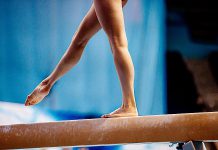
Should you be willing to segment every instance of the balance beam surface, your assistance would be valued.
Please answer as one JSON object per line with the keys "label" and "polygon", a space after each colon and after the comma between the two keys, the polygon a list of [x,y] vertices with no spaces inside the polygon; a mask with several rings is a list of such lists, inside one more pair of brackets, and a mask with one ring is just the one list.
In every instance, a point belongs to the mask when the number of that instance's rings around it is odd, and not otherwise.
{"label": "balance beam surface", "polygon": [[50,122],[26,124],[0,125],[0,149],[23,148],[51,147],[70,146],[79,146],[102,145],[117,144],[134,143],[157,142],[171,142],[200,141],[214,141],[218,140],[218,112],[209,112],[205,113],[199,113],[177,114],[163,115],[147,116],[133,117],[97,119],[75,120],[68,121]]}

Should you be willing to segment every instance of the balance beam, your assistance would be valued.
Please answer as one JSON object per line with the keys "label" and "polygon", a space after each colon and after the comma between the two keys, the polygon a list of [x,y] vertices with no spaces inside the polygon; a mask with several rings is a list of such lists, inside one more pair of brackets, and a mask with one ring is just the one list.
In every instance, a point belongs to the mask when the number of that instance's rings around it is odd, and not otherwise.
{"label": "balance beam", "polygon": [[133,117],[97,119],[75,120],[68,121],[50,122],[28,124],[0,125],[0,149],[25,148],[50,147],[69,146],[79,146],[102,145],[117,144],[134,143],[157,142],[171,142],[200,141],[214,141],[218,140],[218,112],[209,112],[205,113],[199,113],[177,114],[163,115],[147,116]]}

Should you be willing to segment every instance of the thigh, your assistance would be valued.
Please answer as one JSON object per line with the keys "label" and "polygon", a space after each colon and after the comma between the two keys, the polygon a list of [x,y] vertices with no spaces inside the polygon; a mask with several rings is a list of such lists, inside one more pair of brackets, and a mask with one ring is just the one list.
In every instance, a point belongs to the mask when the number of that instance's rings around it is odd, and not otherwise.
{"label": "thigh", "polygon": [[101,26],[96,15],[94,7],[94,4],[92,4],[92,5],[88,12],[81,22],[75,34],[74,33],[73,42],[77,44],[83,43],[86,43],[93,35],[101,29]]}
{"label": "thigh", "polygon": [[[111,44],[112,46],[115,44],[127,44],[127,40],[126,38],[124,21],[123,17],[122,4],[122,0],[94,0],[94,5],[96,14],[100,24],[108,36]],[[126,2],[125,0],[124,2]]]}

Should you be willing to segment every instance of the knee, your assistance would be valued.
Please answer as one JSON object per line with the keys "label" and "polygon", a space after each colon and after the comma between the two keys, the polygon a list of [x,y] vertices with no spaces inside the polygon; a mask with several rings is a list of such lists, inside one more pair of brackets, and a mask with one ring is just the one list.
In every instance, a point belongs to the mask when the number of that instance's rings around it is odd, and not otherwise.
{"label": "knee", "polygon": [[128,42],[126,38],[127,37],[117,36],[114,36],[110,37],[110,42],[112,49],[113,54],[115,57],[119,57],[124,53],[127,51],[128,51]]}
{"label": "knee", "polygon": [[72,39],[72,43],[74,48],[78,50],[83,50],[87,44],[88,43],[88,39]]}
{"label": "knee", "polygon": [[124,6],[128,1],[129,0],[122,0],[122,5]]}
{"label": "knee", "polygon": [[78,62],[81,57],[85,47],[88,41],[89,40],[85,40],[80,38],[81,39],[77,38],[73,38],[71,42],[71,44],[69,48],[69,50],[66,56],[66,62],[67,64],[69,60],[70,61],[75,60],[73,61]]}

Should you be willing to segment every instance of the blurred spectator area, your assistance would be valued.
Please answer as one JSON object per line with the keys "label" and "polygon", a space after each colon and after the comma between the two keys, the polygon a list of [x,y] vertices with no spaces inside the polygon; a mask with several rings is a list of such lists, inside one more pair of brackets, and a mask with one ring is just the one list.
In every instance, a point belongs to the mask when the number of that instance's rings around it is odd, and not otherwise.
{"label": "blurred spectator area", "polygon": [[186,24],[187,24],[188,30],[190,34],[190,38],[194,41],[200,43],[204,43],[211,44],[218,43],[218,24],[217,19],[218,13],[217,4],[217,0],[166,0],[167,2],[167,15],[168,13],[167,21],[168,25],[181,25],[182,22]]}
{"label": "blurred spectator area", "polygon": [[218,70],[218,67],[216,67],[218,64],[218,52],[213,52],[209,54],[207,58],[197,59],[185,58],[179,52],[173,51],[169,51],[167,54],[167,85],[168,113],[186,113],[190,112],[213,111],[218,111],[218,86],[217,82],[218,78],[217,74]]}
{"label": "blurred spectator area", "polygon": [[217,15],[218,17],[217,1],[213,0],[166,0],[167,14],[166,22],[167,26],[167,48],[168,50],[166,55],[167,63],[167,101],[168,113],[184,113],[206,111],[214,111],[218,109],[218,89],[217,85],[218,71],[217,63],[218,57],[218,28]]}

